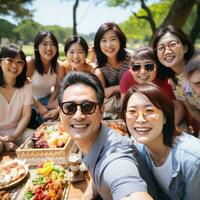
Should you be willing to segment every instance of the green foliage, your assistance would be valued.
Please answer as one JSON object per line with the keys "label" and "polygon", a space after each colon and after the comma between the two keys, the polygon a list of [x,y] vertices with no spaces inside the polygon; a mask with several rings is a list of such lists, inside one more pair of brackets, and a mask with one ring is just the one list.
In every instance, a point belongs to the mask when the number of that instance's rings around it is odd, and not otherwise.
{"label": "green foliage", "polygon": [[27,19],[29,20],[24,20],[20,23],[19,24],[16,28],[13,29],[14,32],[19,34],[19,38],[25,43],[34,42],[35,35],[38,34],[36,33],[43,29],[42,25],[40,25],[40,24],[36,22],[31,19]]}
{"label": "green foliage", "polygon": [[53,26],[44,26],[44,28],[51,31],[56,37],[59,43],[64,43],[67,38],[71,35],[72,35],[72,28],[65,28],[55,25],[51,25]]}
{"label": "green foliage", "polygon": [[0,30],[0,38],[4,37],[8,38],[12,41],[15,41],[17,39],[18,35],[15,33],[11,31],[16,27],[15,25],[11,23],[6,20],[2,19],[0,19],[0,25],[1,23]]}
{"label": "green foliage", "polygon": [[196,19],[197,13],[196,15],[197,10],[197,6],[195,5],[192,10],[192,11],[185,24],[183,28],[183,31],[187,34],[189,35],[190,32],[193,27],[193,24]]}
{"label": "green foliage", "polygon": [[[139,42],[148,43],[152,35],[152,32],[148,21],[144,19],[139,19],[134,15],[133,14],[130,18],[120,25],[120,26],[125,33],[129,39],[131,39],[136,42]],[[166,16],[173,1],[169,0],[162,1],[158,3],[155,3],[149,6],[150,9],[152,13],[156,26],[158,27],[162,22]],[[141,9],[136,13],[139,16],[146,16],[145,10]]]}
{"label": "green foliage", "polygon": [[0,14],[3,15],[10,15],[17,18],[21,18],[29,16],[29,17],[33,15],[32,14],[33,11],[27,8],[27,4],[31,4],[34,0],[0,0]]}

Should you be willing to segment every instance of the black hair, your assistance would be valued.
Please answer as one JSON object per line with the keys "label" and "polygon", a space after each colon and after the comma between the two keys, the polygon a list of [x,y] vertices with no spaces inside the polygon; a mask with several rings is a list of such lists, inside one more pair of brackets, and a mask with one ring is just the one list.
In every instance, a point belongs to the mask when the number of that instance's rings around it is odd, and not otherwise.
{"label": "black hair", "polygon": [[83,84],[89,86],[95,90],[97,99],[101,106],[102,105],[103,105],[105,93],[104,95],[104,89],[100,81],[97,76],[91,73],[87,72],[74,71],[70,71],[65,77],[61,83],[60,87],[59,88],[57,97],[59,106],[62,102],[63,94],[66,88],[67,88],[72,85],[81,84]]}
{"label": "black hair", "polygon": [[156,54],[156,58],[158,61],[159,65],[158,72],[159,76],[163,79],[168,78],[175,78],[175,72],[170,68],[166,67],[160,63],[157,54],[157,45],[161,37],[168,33],[168,32],[178,37],[183,45],[183,46],[187,46],[187,51],[184,55],[184,59],[186,64],[195,52],[195,49],[193,44],[187,35],[180,29],[179,29],[172,25],[166,25],[168,26],[161,27],[156,33],[153,40],[152,46]]}
{"label": "black hair", "polygon": [[59,56],[59,50],[58,43],[56,38],[53,34],[53,33],[48,30],[44,30],[39,32],[38,32],[35,38],[34,46],[35,62],[35,67],[38,72],[42,75],[44,74],[44,66],[41,60],[39,50],[39,46],[45,37],[50,37],[57,49],[56,55],[52,58],[51,63],[51,73],[56,72],[57,62],[57,60]]}
{"label": "black hair", "polygon": [[106,65],[107,61],[107,56],[101,51],[100,42],[103,36],[107,31],[112,30],[115,32],[119,40],[120,44],[120,48],[117,54],[117,60],[118,62],[123,61],[125,60],[127,53],[125,49],[126,47],[126,42],[127,40],[125,35],[117,24],[112,22],[109,22],[102,24],[97,31],[95,35],[94,44],[94,49],[96,54],[98,65],[100,68]]}
{"label": "black hair", "polygon": [[[10,58],[16,58],[19,54],[22,60],[23,60],[25,64],[24,64],[22,72],[16,77],[16,82],[14,86],[14,87],[19,88],[23,87],[25,83],[26,79],[27,66],[26,61],[25,55],[23,51],[17,48],[16,46],[12,45],[8,47],[2,47],[0,54],[0,59],[9,57]],[[0,86],[5,87],[5,83],[3,75],[2,67],[0,67]]]}
{"label": "black hair", "polygon": [[66,55],[68,51],[72,44],[77,43],[81,45],[86,55],[87,58],[88,52],[88,48],[89,48],[87,43],[83,37],[79,36],[72,36],[68,38],[65,43],[64,48],[65,55]]}

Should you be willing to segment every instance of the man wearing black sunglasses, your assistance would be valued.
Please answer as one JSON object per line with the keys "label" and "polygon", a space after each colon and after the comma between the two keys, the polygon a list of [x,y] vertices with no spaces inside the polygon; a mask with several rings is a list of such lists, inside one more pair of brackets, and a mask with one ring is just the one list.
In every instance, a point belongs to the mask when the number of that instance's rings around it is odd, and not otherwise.
{"label": "man wearing black sunglasses", "polygon": [[[70,134],[76,144],[82,152],[84,157],[83,161],[88,168],[93,180],[93,184],[102,198],[106,200],[121,200],[119,199],[149,200],[153,198],[147,193],[147,186],[153,187],[152,183],[148,185],[144,181],[140,176],[147,178],[145,181],[149,181],[146,172],[142,163],[139,163],[139,155],[135,147],[133,146],[132,141],[120,135],[113,130],[106,127],[101,124],[104,109],[103,105],[104,97],[104,90],[101,83],[95,75],[82,72],[69,72],[62,82],[58,92],[58,101],[60,108],[60,116],[61,122],[66,132]],[[89,199],[93,199],[95,195],[93,193],[92,195]],[[150,189],[154,197],[156,193]],[[141,167],[142,171],[138,172]]]}

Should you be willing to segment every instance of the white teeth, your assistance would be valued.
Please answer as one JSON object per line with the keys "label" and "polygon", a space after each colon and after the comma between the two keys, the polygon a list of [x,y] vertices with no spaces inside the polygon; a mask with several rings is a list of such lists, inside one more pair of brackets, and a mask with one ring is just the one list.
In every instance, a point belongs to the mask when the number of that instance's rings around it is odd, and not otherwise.
{"label": "white teeth", "polygon": [[140,79],[144,79],[144,80],[148,79],[148,76],[139,76]]}
{"label": "white teeth", "polygon": [[108,52],[112,52],[114,50],[110,49],[112,50],[107,50]]}
{"label": "white teeth", "polygon": [[151,128],[145,127],[136,127],[135,130],[141,132],[149,131]]}
{"label": "white teeth", "polygon": [[77,129],[81,128],[79,129],[84,128],[85,128],[89,125],[85,124],[75,124],[71,126],[74,128],[79,128]]}
{"label": "white teeth", "polygon": [[10,72],[16,73],[17,71],[17,69],[9,69]]}
{"label": "white teeth", "polygon": [[164,58],[166,59],[164,60],[168,61],[172,61],[174,58],[174,56],[169,56]]}

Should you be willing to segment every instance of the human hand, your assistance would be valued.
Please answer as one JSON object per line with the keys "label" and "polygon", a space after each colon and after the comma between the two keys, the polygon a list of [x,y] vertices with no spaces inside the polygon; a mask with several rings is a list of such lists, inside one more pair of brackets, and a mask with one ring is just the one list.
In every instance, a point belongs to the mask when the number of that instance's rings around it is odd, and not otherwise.
{"label": "human hand", "polygon": [[40,114],[43,116],[48,112],[48,108],[42,105],[38,108]]}
{"label": "human hand", "polygon": [[4,146],[6,151],[8,152],[11,151],[15,151],[16,150],[18,146],[12,142],[4,142]]}
{"label": "human hand", "polygon": [[50,110],[53,109],[57,108],[58,106],[57,100],[52,100],[54,101],[50,101],[47,105],[46,107]]}
{"label": "human hand", "polygon": [[50,109],[52,110],[48,110],[48,112],[46,112],[43,116],[44,120],[51,120],[49,119],[54,120],[58,117],[58,112],[59,114],[58,109]]}
{"label": "human hand", "polygon": [[108,98],[114,94],[113,88],[109,87],[107,88],[105,88],[104,92],[105,90],[105,97]]}
{"label": "human hand", "polygon": [[14,142],[16,140],[17,136],[15,134],[11,134],[13,135],[10,135],[2,137],[2,140],[5,142]]}

